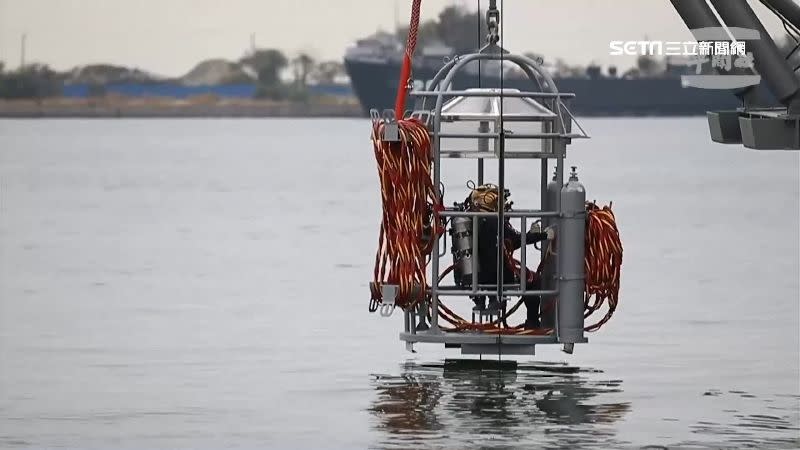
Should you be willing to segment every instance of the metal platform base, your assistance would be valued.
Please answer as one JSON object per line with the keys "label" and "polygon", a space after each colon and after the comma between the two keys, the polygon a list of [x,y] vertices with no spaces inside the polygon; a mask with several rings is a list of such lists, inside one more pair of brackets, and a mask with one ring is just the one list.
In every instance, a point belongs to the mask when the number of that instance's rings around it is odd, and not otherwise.
{"label": "metal platform base", "polygon": [[[443,332],[436,329],[423,332],[415,333],[400,332],[400,340],[405,341],[408,345],[416,343],[424,343],[443,344],[447,348],[460,348],[462,354],[468,355],[483,354],[526,355],[535,355],[535,345],[548,344],[559,344],[555,335],[505,335],[471,332]],[[587,343],[588,339],[584,338],[580,343]]]}
{"label": "metal platform base", "polygon": [[763,150],[800,150],[800,119],[783,116],[777,117],[760,114],[744,114],[739,117],[743,145],[748,148]]}
{"label": "metal platform base", "polygon": [[741,110],[717,111],[708,112],[707,115],[711,137],[714,142],[729,144],[742,144],[747,148],[759,150],[800,150],[800,117],[787,115],[785,109],[766,109],[745,111]]}
{"label": "metal platform base", "polygon": [[707,116],[711,138],[714,142],[726,144],[742,144],[742,136],[739,121],[739,117],[740,111],[736,110],[729,110],[727,111],[711,111],[707,112]]}

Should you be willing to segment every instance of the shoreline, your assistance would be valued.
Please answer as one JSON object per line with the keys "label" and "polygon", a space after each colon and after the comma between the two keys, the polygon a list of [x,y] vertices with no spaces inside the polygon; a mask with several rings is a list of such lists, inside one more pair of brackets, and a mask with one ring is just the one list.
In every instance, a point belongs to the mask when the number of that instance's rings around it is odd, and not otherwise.
{"label": "shoreline", "polygon": [[38,100],[10,100],[0,101],[0,118],[23,118],[27,119],[40,118],[315,118],[361,118],[365,117],[359,104],[355,102],[324,103],[320,102],[302,103],[263,101],[258,100],[198,102],[175,100],[146,101],[138,100],[120,101],[52,99]]}
{"label": "shoreline", "polygon": [[[37,100],[0,100],[0,119],[90,119],[137,118],[141,119],[178,118],[367,118],[357,100],[352,98],[338,99],[321,99],[305,103],[297,102],[278,102],[269,100],[237,99],[190,99],[186,100],[159,98],[142,99],[135,98],[74,99],[68,98],[52,98]],[[620,111],[614,114],[600,113],[579,115],[576,117],[623,118],[657,118],[702,117],[706,114],[639,114]]]}

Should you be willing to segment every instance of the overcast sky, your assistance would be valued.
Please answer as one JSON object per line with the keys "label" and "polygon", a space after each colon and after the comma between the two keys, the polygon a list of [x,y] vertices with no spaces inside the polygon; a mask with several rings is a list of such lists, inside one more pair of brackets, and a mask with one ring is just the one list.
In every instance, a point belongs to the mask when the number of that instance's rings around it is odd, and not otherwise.
{"label": "overcast sky", "polygon": [[[210,58],[238,59],[249,47],[251,33],[255,33],[257,46],[279,48],[288,52],[307,51],[316,58],[340,60],[347,46],[378,29],[394,30],[395,16],[407,24],[411,0],[391,0],[0,0],[0,59],[10,67],[18,66],[20,59],[20,36],[27,32],[27,60],[46,63],[60,70],[86,64],[104,62],[135,67],[163,75],[177,76],[187,72],[199,61]],[[572,63],[628,66],[632,60],[609,56],[609,41],[650,39],[685,40],[691,36],[667,0],[505,0],[504,46],[515,52],[534,51],[551,60],[558,56]],[[460,4],[476,8],[478,0],[423,0],[423,18],[434,18],[448,4]],[[756,2],[750,1],[771,32],[777,33],[783,28]],[[489,0],[481,0],[484,8]]]}

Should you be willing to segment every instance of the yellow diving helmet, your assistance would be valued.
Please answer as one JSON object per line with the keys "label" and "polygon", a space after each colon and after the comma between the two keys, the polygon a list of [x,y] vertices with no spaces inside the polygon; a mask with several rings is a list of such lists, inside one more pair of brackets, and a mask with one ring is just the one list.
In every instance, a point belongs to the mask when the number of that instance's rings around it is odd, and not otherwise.
{"label": "yellow diving helmet", "polygon": [[[484,184],[480,186],[474,187],[470,195],[470,202],[473,208],[480,211],[491,212],[497,212],[499,195],[499,189],[497,185],[491,184]],[[505,210],[509,210],[511,208],[512,202],[507,201],[510,196],[509,189],[504,189],[504,204]]]}

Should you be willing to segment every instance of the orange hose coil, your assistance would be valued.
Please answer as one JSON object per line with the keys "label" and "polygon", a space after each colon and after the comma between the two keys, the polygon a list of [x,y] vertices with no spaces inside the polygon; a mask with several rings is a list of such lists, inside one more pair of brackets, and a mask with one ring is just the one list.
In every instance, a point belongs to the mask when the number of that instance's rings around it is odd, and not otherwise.
{"label": "orange hose coil", "polygon": [[610,205],[600,208],[593,202],[587,202],[587,217],[585,247],[585,298],[584,302],[585,312],[584,317],[587,318],[594,314],[604,303],[608,303],[607,313],[597,322],[584,328],[588,332],[595,331],[610,320],[618,305],[623,250],[614,214]]}
{"label": "orange hose coil", "polygon": [[[431,173],[432,163],[431,142],[426,125],[415,119],[398,121],[400,142],[389,142],[381,139],[385,126],[384,122],[376,122],[373,127],[372,137],[379,175],[383,212],[374,272],[373,300],[380,300],[379,286],[384,283],[398,285],[399,291],[395,301],[396,305],[406,309],[413,306],[424,297],[424,291],[427,287],[427,259],[444,229],[439,216],[443,207],[435,191]],[[423,291],[414,295],[415,286]]]}

